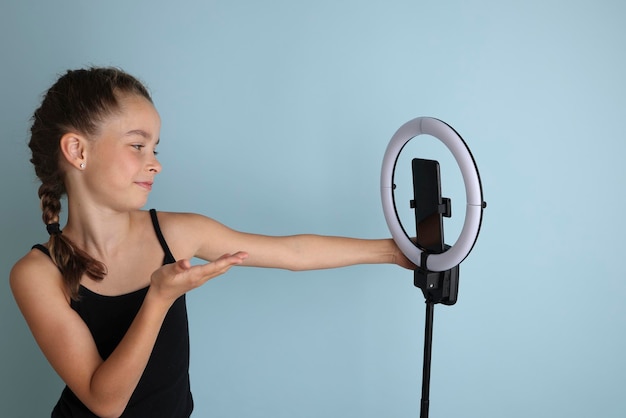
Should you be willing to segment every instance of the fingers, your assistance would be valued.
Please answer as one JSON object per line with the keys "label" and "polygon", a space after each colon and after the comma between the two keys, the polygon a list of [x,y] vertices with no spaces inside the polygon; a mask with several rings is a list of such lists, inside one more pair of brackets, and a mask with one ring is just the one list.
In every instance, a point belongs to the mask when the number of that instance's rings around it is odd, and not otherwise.
{"label": "fingers", "polygon": [[201,286],[209,280],[225,273],[233,266],[241,264],[247,258],[248,254],[244,252],[238,252],[234,254],[225,254],[217,259],[213,262],[205,264],[192,266],[189,259],[178,260],[176,263],[166,265],[155,271],[152,276],[151,287],[154,292],[161,297],[172,301],[188,291]]}
{"label": "fingers", "polygon": [[248,253],[240,251],[239,252],[232,254],[225,254],[220,257],[216,260],[215,259],[214,263],[221,262],[225,260],[229,263],[231,262],[235,264],[240,264],[248,257]]}
{"label": "fingers", "polygon": [[192,279],[195,283],[196,287],[201,285],[209,280],[225,273],[233,266],[242,264],[248,256],[248,254],[244,252],[238,252],[234,254],[224,254],[213,262],[202,265],[191,267],[189,273],[193,273],[193,277]]}
{"label": "fingers", "polygon": [[180,273],[181,273],[187,270],[191,267],[191,262],[187,259],[183,259],[175,262],[173,266],[175,274]]}
{"label": "fingers", "polygon": [[210,263],[204,265],[203,268],[206,272],[206,274],[210,275],[209,279],[224,273],[229,270],[233,266],[242,264],[245,259],[247,258],[248,254],[244,252],[238,252],[234,254],[225,254],[220,257],[214,261]]}

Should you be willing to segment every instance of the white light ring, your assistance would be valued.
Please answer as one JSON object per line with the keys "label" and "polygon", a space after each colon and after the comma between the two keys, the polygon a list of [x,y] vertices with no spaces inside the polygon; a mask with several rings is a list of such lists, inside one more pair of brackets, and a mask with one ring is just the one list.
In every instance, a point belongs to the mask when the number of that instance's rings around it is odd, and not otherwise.
{"label": "white light ring", "polygon": [[428,117],[418,117],[406,123],[399,128],[391,139],[384,156],[381,175],[381,194],[384,214],[389,229],[395,242],[408,259],[421,268],[423,250],[414,244],[401,226],[396,209],[393,190],[395,166],[400,153],[406,144],[413,138],[419,135],[426,134],[433,136],[443,142],[451,152],[460,168],[463,177],[467,199],[466,214],[463,227],[461,233],[453,246],[441,254],[429,254],[426,268],[431,271],[446,271],[460,264],[472,250],[480,230],[484,205],[480,177],[473,157],[466,144],[457,132],[443,121]]}

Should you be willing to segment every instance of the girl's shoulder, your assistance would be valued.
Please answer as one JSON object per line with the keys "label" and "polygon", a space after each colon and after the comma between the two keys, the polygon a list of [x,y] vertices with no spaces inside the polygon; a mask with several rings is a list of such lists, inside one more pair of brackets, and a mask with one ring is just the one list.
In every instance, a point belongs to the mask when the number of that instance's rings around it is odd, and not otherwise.
{"label": "girl's shoulder", "polygon": [[170,236],[178,232],[189,233],[210,218],[200,214],[189,212],[178,212],[160,211],[152,209],[150,215],[152,224],[157,228],[160,228],[164,233],[168,231]]}
{"label": "girl's shoulder", "polygon": [[54,275],[61,277],[61,274],[47,252],[47,246],[43,245],[34,247],[16,262],[11,270],[10,278],[18,278],[24,276],[37,275],[41,274]]}
{"label": "girl's shoulder", "polygon": [[49,255],[39,249],[33,248],[13,265],[9,277],[10,286],[16,300],[19,304],[21,299],[30,295],[45,294],[51,296],[55,294],[69,302],[69,296],[66,290],[61,273],[52,260]]}
{"label": "girl's shoulder", "polygon": [[222,224],[207,216],[191,212],[173,212],[153,210],[158,224],[163,230],[181,230],[190,233],[199,228],[205,228]]}
{"label": "girl's shoulder", "polygon": [[[202,250],[208,246],[219,246],[220,242],[227,241],[239,233],[229,228],[212,218],[201,214],[188,212],[163,212],[157,211],[156,215],[160,229],[164,238],[177,256],[177,258],[187,258],[196,257]],[[222,248],[216,248],[216,251],[222,251]]]}
{"label": "girl's shoulder", "polygon": [[189,212],[182,212],[154,211],[152,222],[155,228],[159,230],[164,239],[177,257],[178,258],[190,258],[195,256],[197,249],[201,244],[203,238],[210,234],[211,225],[215,223],[212,219],[200,214]]}

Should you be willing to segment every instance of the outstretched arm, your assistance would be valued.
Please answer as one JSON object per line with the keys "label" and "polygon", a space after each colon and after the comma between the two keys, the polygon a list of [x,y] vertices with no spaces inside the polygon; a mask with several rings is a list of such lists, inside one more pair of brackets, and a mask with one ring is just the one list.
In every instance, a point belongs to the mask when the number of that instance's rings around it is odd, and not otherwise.
{"label": "outstretched arm", "polygon": [[233,230],[214,220],[201,215],[187,214],[163,213],[159,215],[168,240],[176,242],[175,248],[184,249],[184,257],[198,257],[210,261],[224,253],[233,253],[237,251],[245,251],[249,256],[242,265],[259,267],[280,268],[296,271],[301,270],[326,269],[359,264],[371,264],[392,263],[411,269],[415,267],[403,254],[392,239],[362,239],[306,234],[280,237],[245,233]]}
{"label": "outstretched arm", "polygon": [[324,236],[308,234],[278,237],[245,234],[244,238],[247,244],[244,248],[249,248],[250,258],[246,260],[245,265],[260,267],[282,268],[294,271],[335,268],[359,264],[397,264],[410,269],[412,264],[403,256],[392,239],[382,239],[370,240],[331,236]]}

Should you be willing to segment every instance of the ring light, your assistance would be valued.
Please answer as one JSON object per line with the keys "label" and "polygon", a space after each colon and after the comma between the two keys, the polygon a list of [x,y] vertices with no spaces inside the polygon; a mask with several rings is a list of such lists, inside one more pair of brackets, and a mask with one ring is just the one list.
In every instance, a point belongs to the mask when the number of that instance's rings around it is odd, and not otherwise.
{"label": "ring light", "polygon": [[[446,271],[458,265],[465,259],[472,249],[478,236],[481,224],[483,209],[485,205],[482,196],[482,189],[479,174],[473,157],[465,142],[455,130],[443,121],[429,117],[418,117],[402,125],[392,137],[387,147],[383,161],[381,177],[381,192],[384,215],[389,229],[395,242],[408,259],[421,268],[436,272]],[[411,240],[401,225],[396,209],[394,194],[394,173],[397,160],[404,146],[413,138],[423,134],[427,134],[433,136],[443,142],[451,152],[460,168],[464,182],[467,202],[465,219],[461,233],[454,245],[442,253],[438,254],[428,254],[427,266],[422,266],[422,255],[424,251]]]}

